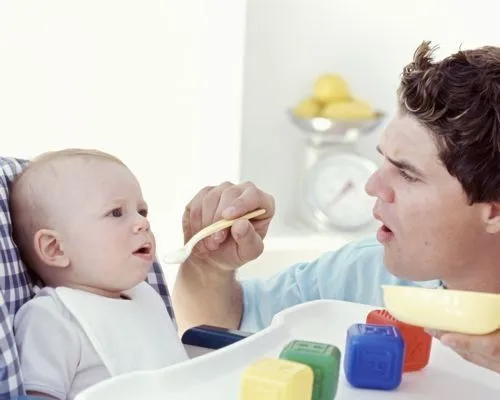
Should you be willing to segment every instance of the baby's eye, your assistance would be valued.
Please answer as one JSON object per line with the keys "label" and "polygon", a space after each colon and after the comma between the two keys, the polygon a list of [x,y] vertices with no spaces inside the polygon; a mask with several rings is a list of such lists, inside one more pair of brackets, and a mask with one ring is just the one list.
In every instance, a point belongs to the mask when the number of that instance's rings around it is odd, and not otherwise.
{"label": "baby's eye", "polygon": [[144,217],[147,217],[148,213],[148,210],[146,209],[141,209],[137,212],[140,212],[138,213]]}
{"label": "baby's eye", "polygon": [[122,208],[116,208],[112,210],[111,211],[109,214],[110,216],[115,217],[121,217],[123,215]]}

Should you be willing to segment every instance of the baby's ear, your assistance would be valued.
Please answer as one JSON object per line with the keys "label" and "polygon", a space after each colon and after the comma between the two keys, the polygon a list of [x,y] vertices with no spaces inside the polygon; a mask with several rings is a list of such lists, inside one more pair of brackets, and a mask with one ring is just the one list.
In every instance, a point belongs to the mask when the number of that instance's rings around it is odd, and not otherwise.
{"label": "baby's ear", "polygon": [[49,266],[64,268],[70,265],[70,259],[64,251],[60,234],[54,230],[46,229],[42,229],[37,231],[34,238],[34,245],[37,256],[41,259],[42,262]]}

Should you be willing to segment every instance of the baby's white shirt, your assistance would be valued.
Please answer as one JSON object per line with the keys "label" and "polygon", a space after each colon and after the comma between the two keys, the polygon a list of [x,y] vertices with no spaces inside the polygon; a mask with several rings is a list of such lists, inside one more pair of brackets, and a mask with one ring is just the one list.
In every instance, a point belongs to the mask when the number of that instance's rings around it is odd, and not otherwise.
{"label": "baby's white shirt", "polygon": [[59,399],[72,399],[83,390],[107,378],[131,371],[161,368],[188,359],[187,355],[175,331],[165,306],[160,307],[161,297],[145,282],[130,290],[130,300],[118,299],[111,299],[90,293],[68,288],[44,288],[32,299],[23,305],[16,314],[14,323],[16,343],[18,347],[24,387],[28,391],[42,392]]}

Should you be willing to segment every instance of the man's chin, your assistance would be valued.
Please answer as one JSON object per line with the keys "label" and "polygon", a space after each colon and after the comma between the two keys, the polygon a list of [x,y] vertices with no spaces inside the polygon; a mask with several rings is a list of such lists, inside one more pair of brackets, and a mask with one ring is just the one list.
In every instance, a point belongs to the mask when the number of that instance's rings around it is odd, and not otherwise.
{"label": "man's chin", "polygon": [[431,277],[430,274],[426,274],[417,266],[412,266],[407,263],[390,259],[390,257],[384,256],[384,261],[386,268],[391,274],[400,279],[410,281],[419,282],[428,281],[436,279],[435,277]]}

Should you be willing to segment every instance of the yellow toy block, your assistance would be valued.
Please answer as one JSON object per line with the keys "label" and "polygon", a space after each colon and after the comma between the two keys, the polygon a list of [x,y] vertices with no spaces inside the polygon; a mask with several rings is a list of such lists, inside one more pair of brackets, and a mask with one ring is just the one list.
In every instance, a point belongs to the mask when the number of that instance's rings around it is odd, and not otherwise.
{"label": "yellow toy block", "polygon": [[247,367],[243,373],[240,391],[240,400],[310,400],[312,397],[314,376],[313,371],[308,365],[282,359],[271,359],[266,358],[258,361]]}

